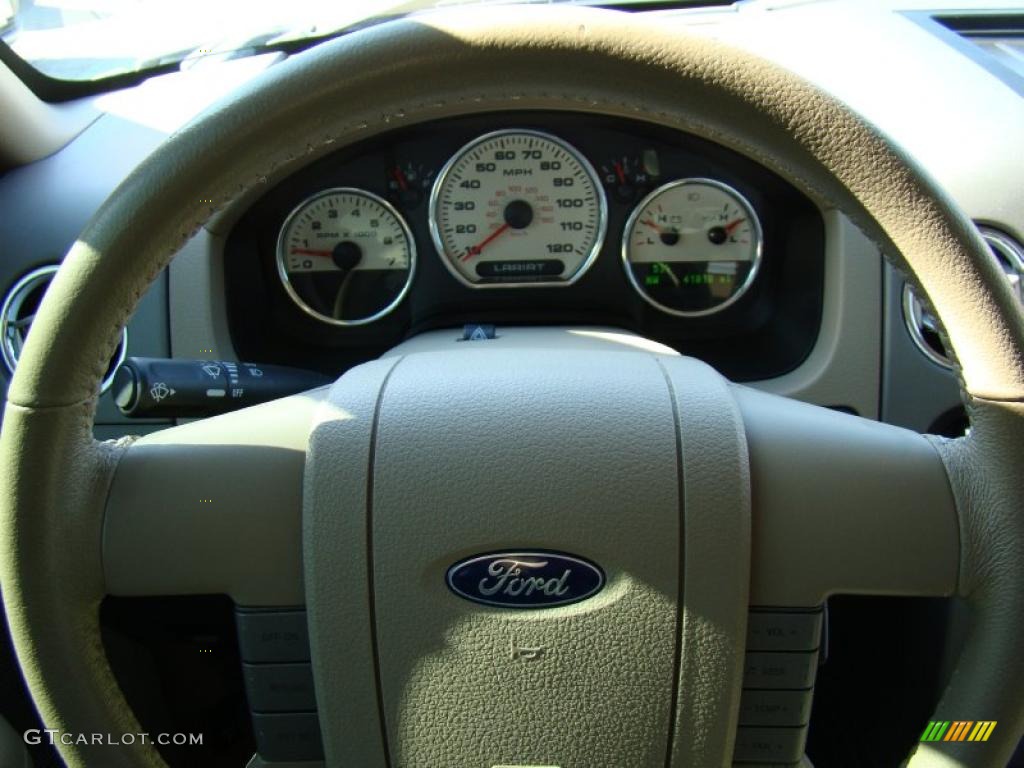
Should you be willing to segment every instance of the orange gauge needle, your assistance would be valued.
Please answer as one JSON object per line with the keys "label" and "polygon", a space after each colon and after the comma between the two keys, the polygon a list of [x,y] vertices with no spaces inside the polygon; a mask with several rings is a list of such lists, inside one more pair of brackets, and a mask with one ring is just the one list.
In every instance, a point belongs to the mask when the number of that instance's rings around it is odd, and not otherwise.
{"label": "orange gauge needle", "polygon": [[641,220],[641,223],[653,229],[660,234],[662,231],[660,227],[650,219]]}
{"label": "orange gauge needle", "polygon": [[302,248],[293,248],[290,254],[297,255],[306,255],[324,257],[330,257],[333,255],[332,251],[322,250],[317,250]]}
{"label": "orange gauge needle", "polygon": [[731,235],[734,230],[743,222],[747,220],[744,218],[739,218],[725,225],[724,229],[727,235]]}
{"label": "orange gauge needle", "polygon": [[469,248],[466,253],[462,258],[462,261],[467,261],[481,253],[485,247],[510,228],[510,224],[506,222],[499,227],[478,244]]}

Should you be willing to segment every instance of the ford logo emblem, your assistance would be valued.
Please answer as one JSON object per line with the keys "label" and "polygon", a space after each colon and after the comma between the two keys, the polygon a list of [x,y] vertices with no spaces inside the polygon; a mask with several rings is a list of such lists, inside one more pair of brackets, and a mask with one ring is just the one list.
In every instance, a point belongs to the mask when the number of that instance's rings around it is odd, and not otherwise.
{"label": "ford logo emblem", "polygon": [[447,571],[446,580],[450,589],[462,598],[481,604],[511,608],[539,608],[570,604],[589,598],[601,590],[605,583],[604,573],[597,565],[580,557],[552,551],[533,550],[498,552],[470,557],[453,564]]}

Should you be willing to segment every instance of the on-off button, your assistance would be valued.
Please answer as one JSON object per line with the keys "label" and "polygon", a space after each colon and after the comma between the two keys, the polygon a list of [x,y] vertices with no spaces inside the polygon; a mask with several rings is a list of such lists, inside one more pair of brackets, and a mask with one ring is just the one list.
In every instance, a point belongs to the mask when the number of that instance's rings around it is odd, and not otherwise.
{"label": "on-off button", "polygon": [[235,614],[242,660],[248,662],[297,662],[310,660],[310,653],[306,612],[302,610],[238,610]]}

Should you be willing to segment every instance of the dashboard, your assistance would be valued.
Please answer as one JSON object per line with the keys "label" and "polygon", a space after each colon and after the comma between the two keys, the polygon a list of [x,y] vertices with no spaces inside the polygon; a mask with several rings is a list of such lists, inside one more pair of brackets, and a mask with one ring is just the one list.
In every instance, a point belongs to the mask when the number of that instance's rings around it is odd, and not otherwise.
{"label": "dashboard", "polygon": [[791,185],[754,162],[713,143],[648,123],[583,114],[526,112],[471,116],[404,128],[324,157],[269,189],[238,221],[225,242],[225,281],[230,334],[242,358],[306,367],[332,374],[378,356],[411,335],[439,328],[519,325],[598,325],[624,328],[710,362],[736,381],[769,378],[794,370],[810,353],[820,322],[824,269],[824,225],[819,209]]}
{"label": "dashboard", "polygon": [[[885,264],[877,248],[837,211],[821,209],[751,159],[691,136],[676,134],[643,119],[611,120],[590,113],[507,113],[412,126],[396,120],[393,132],[317,159],[291,177],[269,179],[256,196],[237,201],[190,240],[143,300],[128,326],[122,353],[136,356],[229,359],[296,365],[335,375],[425,330],[459,333],[467,324],[508,325],[572,324],[633,331],[705,360],[733,379],[810,402],[844,408],[908,428],[954,433],[963,426],[959,391],[951,370],[921,345],[906,322],[905,281]],[[698,9],[649,12],[686,33],[722,38],[790,68],[852,105],[913,155],[975,220],[1002,241],[1024,242],[1024,228],[1016,193],[1024,162],[1010,126],[1024,124],[1024,78],[1004,68],[962,28],[981,29],[986,18],[1019,19],[1012,3],[993,0],[990,9],[966,13],[953,1],[788,3],[771,1]],[[467,145],[487,134],[508,130],[540,132],[571,148],[593,171],[606,206],[603,236],[593,258],[569,279],[553,285],[470,287],[459,277],[431,234],[430,196],[446,165]],[[98,206],[135,165],[198,111],[281,61],[283,53],[208,62],[125,89],[48,107],[70,137],[64,148],[39,161],[0,175],[0,243],[5,297],[38,272],[55,266]],[[670,183],[702,178],[722,184],[748,204],[762,231],[761,261],[753,279],[732,304],[706,314],[666,312],[636,285],[622,257],[622,236],[645,196]],[[368,323],[342,325],[323,322],[296,303],[278,269],[278,242],[289,215],[312,196],[337,188],[354,189],[381,199],[400,216],[415,254],[415,271],[396,306]],[[124,418],[108,393],[100,399],[96,431],[101,438],[158,429],[166,420]],[[491,258],[502,243],[492,241],[470,267]],[[543,261],[552,254],[525,250],[518,262]],[[864,56],[866,45],[885,51],[886,56]],[[40,294],[21,304],[26,317]],[[618,165],[634,184],[618,181]],[[506,231],[498,241],[520,242]],[[936,341],[925,326],[925,342]]]}

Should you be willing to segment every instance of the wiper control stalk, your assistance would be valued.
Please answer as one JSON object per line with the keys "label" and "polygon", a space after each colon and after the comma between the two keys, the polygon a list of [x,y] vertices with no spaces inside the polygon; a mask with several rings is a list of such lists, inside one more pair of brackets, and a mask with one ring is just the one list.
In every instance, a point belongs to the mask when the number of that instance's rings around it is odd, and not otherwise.
{"label": "wiper control stalk", "polygon": [[115,402],[122,413],[131,417],[203,417],[231,411],[319,387],[330,382],[332,378],[316,372],[283,366],[227,361],[128,357],[116,372],[112,388]]}

